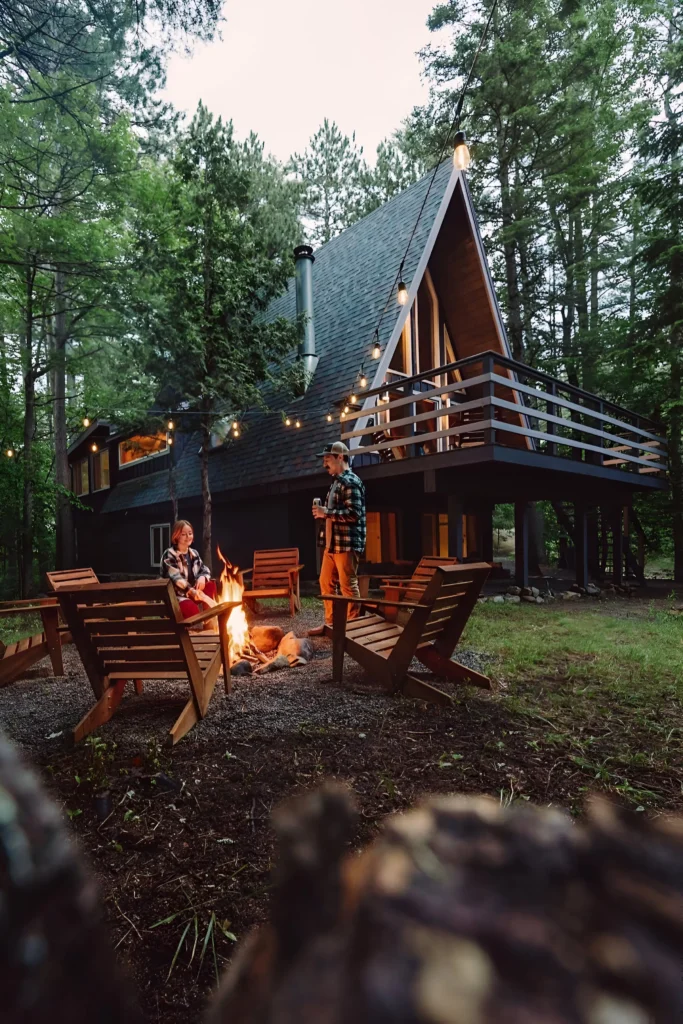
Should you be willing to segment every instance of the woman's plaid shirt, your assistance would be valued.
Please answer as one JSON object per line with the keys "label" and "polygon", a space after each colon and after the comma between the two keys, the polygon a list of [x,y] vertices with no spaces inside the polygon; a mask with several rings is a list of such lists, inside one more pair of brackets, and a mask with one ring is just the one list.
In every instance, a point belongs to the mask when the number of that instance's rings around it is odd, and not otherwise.
{"label": "woman's plaid shirt", "polygon": [[[325,504],[326,519],[332,519],[332,538],[329,549],[332,553],[341,553],[354,550],[360,554],[364,553],[366,542],[366,514],[364,485],[358,476],[348,468],[334,480],[328,492]],[[325,542],[325,533],[321,530],[323,546]]]}
{"label": "woman's plaid shirt", "polygon": [[169,547],[163,554],[161,564],[161,576],[170,579],[179,592],[188,588],[184,585],[194,586],[199,577],[204,576],[208,579],[212,577],[209,569],[204,563],[195,549],[190,548],[185,556],[173,547]]}

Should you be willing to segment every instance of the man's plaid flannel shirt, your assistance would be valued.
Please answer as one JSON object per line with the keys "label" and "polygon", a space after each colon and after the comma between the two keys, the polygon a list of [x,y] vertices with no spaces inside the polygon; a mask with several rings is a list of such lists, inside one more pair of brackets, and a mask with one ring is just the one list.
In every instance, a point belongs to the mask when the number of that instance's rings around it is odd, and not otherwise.
{"label": "man's plaid flannel shirt", "polygon": [[189,548],[186,556],[182,554],[175,548],[171,547],[164,551],[161,563],[161,576],[170,579],[178,591],[187,589],[182,583],[194,586],[199,578],[204,575],[209,580],[212,574],[195,549]]}
{"label": "man's plaid flannel shirt", "polygon": [[[364,485],[358,476],[349,469],[335,478],[330,488],[325,503],[326,519],[332,519],[332,538],[329,549],[332,553],[341,553],[354,550],[360,554],[364,553],[366,542],[366,517]],[[322,545],[325,546],[325,531],[321,530]]]}

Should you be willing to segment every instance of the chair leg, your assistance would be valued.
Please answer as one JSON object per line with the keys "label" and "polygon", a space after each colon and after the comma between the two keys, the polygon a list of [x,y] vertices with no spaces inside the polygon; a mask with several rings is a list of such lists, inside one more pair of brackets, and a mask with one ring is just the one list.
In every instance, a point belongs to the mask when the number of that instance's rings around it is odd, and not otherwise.
{"label": "chair leg", "polygon": [[169,733],[170,741],[173,746],[187,734],[190,730],[199,720],[199,715],[193,698],[189,699]]}
{"label": "chair leg", "polygon": [[143,691],[143,680],[134,680],[134,685],[135,691],[137,695],[142,695]]}
{"label": "chair leg", "polygon": [[295,592],[291,588],[289,597],[290,611],[290,617],[294,617],[296,613],[296,597]]}
{"label": "chair leg", "polygon": [[73,739],[76,744],[94,730],[112,718],[123,696],[126,680],[117,680],[107,688],[102,696],[76,726],[73,730]]}
{"label": "chair leg", "polygon": [[420,699],[443,706],[447,706],[453,703],[452,697],[435,687],[407,673],[401,688],[401,692],[406,696]]}
{"label": "chair leg", "polygon": [[440,655],[432,646],[416,650],[416,657],[436,675],[464,685],[473,685],[485,689],[491,689],[491,680],[486,676],[457,662]]}
{"label": "chair leg", "polygon": [[54,676],[64,676],[64,671],[62,653],[62,639],[59,634],[58,621],[59,609],[56,607],[43,608],[41,616],[46,640],[51,661]]}
{"label": "chair leg", "polygon": [[343,674],[344,651],[346,635],[346,629],[348,606],[346,602],[338,601],[333,601],[333,639],[332,666],[332,677],[334,682],[342,682]]}

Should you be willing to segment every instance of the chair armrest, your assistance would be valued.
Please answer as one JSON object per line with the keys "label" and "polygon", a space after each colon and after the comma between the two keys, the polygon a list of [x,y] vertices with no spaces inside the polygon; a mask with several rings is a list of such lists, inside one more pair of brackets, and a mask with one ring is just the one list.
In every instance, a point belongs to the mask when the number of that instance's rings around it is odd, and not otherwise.
{"label": "chair armrest", "polygon": [[294,574],[298,574],[304,567],[304,563],[288,568],[288,572],[290,575]]}
{"label": "chair armrest", "polygon": [[198,624],[241,605],[241,602],[224,602],[211,608],[207,608],[196,615],[185,619],[177,624],[189,627]]}
{"label": "chair armrest", "polygon": [[408,579],[402,582],[398,579],[396,582],[383,580],[379,589],[386,590],[390,589],[393,590],[425,589],[427,584],[426,583],[416,582],[411,579]]}
{"label": "chair armrest", "polygon": [[327,600],[365,605],[373,605],[415,609],[426,606],[414,602],[383,600],[385,599],[346,597],[339,595],[320,595],[318,599],[323,600]]}
{"label": "chair armrest", "polygon": [[252,568],[244,569],[240,569],[240,572],[243,576],[246,575],[253,573],[253,566]]}

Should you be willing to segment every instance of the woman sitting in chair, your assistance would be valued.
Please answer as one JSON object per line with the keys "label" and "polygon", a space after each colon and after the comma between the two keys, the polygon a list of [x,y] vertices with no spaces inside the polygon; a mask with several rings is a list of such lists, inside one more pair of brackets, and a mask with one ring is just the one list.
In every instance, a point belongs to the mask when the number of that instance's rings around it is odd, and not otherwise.
{"label": "woman sitting in chair", "polygon": [[211,579],[210,569],[204,564],[197,551],[191,547],[194,536],[192,525],[187,520],[179,520],[174,524],[171,536],[171,547],[164,551],[161,562],[161,576],[170,579],[173,583],[180,602],[180,609],[184,618],[189,618],[198,613],[205,606],[199,594],[216,600],[216,584]]}

